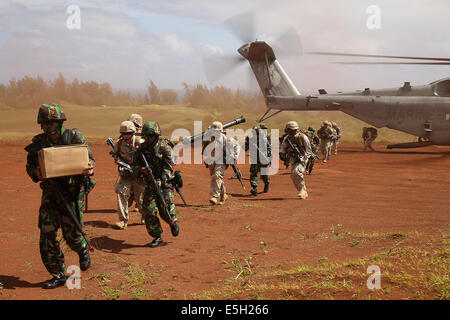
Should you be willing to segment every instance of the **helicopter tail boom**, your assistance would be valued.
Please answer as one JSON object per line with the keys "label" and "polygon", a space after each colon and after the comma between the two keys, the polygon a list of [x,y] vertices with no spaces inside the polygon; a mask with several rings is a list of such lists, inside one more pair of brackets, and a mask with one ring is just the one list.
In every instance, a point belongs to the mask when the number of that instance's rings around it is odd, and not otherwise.
{"label": "helicopter tail boom", "polygon": [[264,97],[271,96],[299,96],[300,94],[290,79],[277,60],[272,48],[265,41],[256,41],[247,44],[238,49],[238,51],[244,58],[248,60]]}

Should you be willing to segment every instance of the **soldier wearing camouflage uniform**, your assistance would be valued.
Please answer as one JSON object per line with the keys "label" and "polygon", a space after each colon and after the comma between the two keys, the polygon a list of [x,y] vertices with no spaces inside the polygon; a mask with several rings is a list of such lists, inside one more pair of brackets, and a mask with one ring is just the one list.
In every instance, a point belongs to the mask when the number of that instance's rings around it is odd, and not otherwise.
{"label": "soldier wearing camouflage uniform", "polygon": [[309,158],[306,166],[306,170],[307,174],[311,175],[314,165],[316,159],[318,159],[319,144],[320,142],[319,138],[315,132],[315,128],[311,125],[306,133],[305,133],[309,140],[311,147],[312,152],[312,156],[310,157]]}
{"label": "soldier wearing camouflage uniform", "polygon": [[[138,143],[142,143],[144,141],[141,136],[142,129],[143,125],[143,117],[139,114],[131,114],[128,119],[128,121],[132,121],[135,126],[136,130],[135,135],[139,137],[140,142]],[[132,193],[129,198],[128,208],[129,207],[133,206],[134,196]],[[136,202],[134,210],[135,212],[139,212],[139,207],[137,203]],[[143,224],[144,223],[143,219],[141,219],[141,223]]]}
{"label": "soldier wearing camouflage uniform", "polygon": [[[79,255],[80,269],[84,271],[90,267],[90,258],[88,245],[82,234],[78,231],[72,219],[64,212],[63,205],[55,196],[41,174],[38,159],[38,151],[44,148],[60,145],[79,144],[86,144],[84,136],[76,129],[65,129],[63,123],[67,118],[58,104],[43,104],[39,109],[37,122],[45,132],[35,136],[30,144],[24,149],[28,152],[26,170],[34,183],[41,182],[42,195],[39,216],[40,239],[39,243],[41,259],[44,265],[53,278],[43,284],[43,289],[52,289],[64,285],[66,281],[64,255],[57,239],[57,231],[61,227],[63,236],[69,247]],[[57,184],[72,210],[79,220],[81,225],[83,220],[83,203],[84,185],[83,180],[85,176],[78,175],[65,177],[55,178],[50,179]],[[93,174],[94,166],[94,159],[89,149],[89,174]]]}
{"label": "soldier wearing camouflage uniform", "polygon": [[267,127],[264,123],[259,125],[261,126],[252,128],[254,133],[251,137],[247,136],[245,142],[245,151],[250,150],[250,158],[251,162],[250,171],[250,184],[252,188],[251,194],[257,197],[258,175],[259,172],[261,179],[264,183],[264,193],[268,193],[269,189],[270,178],[268,172],[272,156],[271,153],[271,137],[267,133]]}
{"label": "soldier wearing camouflage uniform", "polygon": [[214,121],[205,133],[202,143],[202,154],[205,155],[209,150],[209,153],[205,159],[205,164],[208,169],[209,167],[210,179],[210,203],[214,205],[218,204],[223,205],[228,198],[224,181],[224,177],[229,164],[235,162],[239,155],[241,147],[237,141],[231,137],[227,137],[224,131],[222,122]]}
{"label": "soldier wearing camouflage uniform", "polygon": [[[135,200],[137,206],[142,213],[142,203],[145,184],[142,178],[137,179],[132,173],[125,170],[119,170],[119,180],[115,186],[115,192],[117,193],[119,217],[119,221],[115,224],[118,229],[122,230],[127,228],[129,217],[128,209],[130,198]],[[120,125],[120,133],[121,135],[115,144],[114,151],[118,156],[116,162],[120,160],[128,165],[132,165],[132,156],[137,147],[144,141],[135,135],[136,131],[134,123],[130,121],[123,121]],[[141,221],[142,225],[144,222],[144,215],[142,214]]]}
{"label": "soldier wearing camouflage uniform", "polygon": [[[279,144],[280,146],[283,142],[285,138],[288,134],[287,135],[286,130],[285,128],[284,133],[280,138],[279,136]],[[286,159],[282,160],[284,165],[287,170],[289,167],[289,159]]]}
{"label": "soldier wearing camouflage uniform", "polygon": [[[306,163],[308,159],[312,154],[311,147],[308,137],[299,130],[298,122],[291,121],[286,124],[286,132],[288,133],[280,147],[280,158],[284,159],[288,158],[292,169],[291,174],[291,178],[298,192],[298,197],[305,200],[308,196],[303,174],[305,170]],[[299,150],[301,154],[298,157],[288,141],[289,140],[291,144]]]}
{"label": "soldier wearing camouflage uniform", "polygon": [[363,127],[363,131],[362,136],[364,143],[364,151],[366,151],[368,147],[371,151],[375,151],[372,146],[372,142],[376,139],[377,135],[377,129],[373,127]]}
{"label": "soldier wearing camouflage uniform", "polygon": [[335,132],[332,128],[331,122],[327,121],[323,121],[323,123],[321,127],[317,132],[320,139],[320,150],[322,154],[322,160],[325,164],[330,158],[331,154],[331,148],[332,140],[335,134]]}
{"label": "soldier wearing camouflage uniform", "polygon": [[341,135],[341,131],[340,126],[339,128],[335,122],[331,122],[332,126],[332,127],[335,131],[335,136],[332,141],[332,150],[334,153],[334,155],[337,155],[338,146]]}
{"label": "soldier wearing camouflage uniform", "polygon": [[[143,202],[144,219],[147,231],[154,239],[149,246],[154,248],[160,245],[163,241],[161,236],[163,232],[160,221],[157,215],[158,211],[161,218],[170,225],[171,231],[173,236],[177,236],[179,232],[178,219],[175,206],[172,180],[174,177],[174,162],[173,145],[171,141],[161,137],[161,130],[159,124],[153,121],[149,121],[144,124],[142,131],[142,135],[145,141],[137,151],[133,155],[133,168],[134,174],[138,177],[143,175],[147,179],[144,193]],[[143,154],[152,170],[153,174],[165,197],[165,201],[168,207],[169,214],[162,208],[160,203],[158,203],[156,191],[153,189],[153,185],[148,180],[148,173],[145,167],[145,163],[141,155]]]}

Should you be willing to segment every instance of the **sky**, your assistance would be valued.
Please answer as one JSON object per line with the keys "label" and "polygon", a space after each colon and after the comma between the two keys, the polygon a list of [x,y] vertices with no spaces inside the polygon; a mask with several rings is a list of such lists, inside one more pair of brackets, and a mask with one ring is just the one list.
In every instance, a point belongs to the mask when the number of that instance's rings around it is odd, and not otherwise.
{"label": "sky", "polygon": [[[0,0],[0,83],[6,83],[11,79],[39,75],[47,80],[55,79],[60,72],[69,80],[108,82],[116,89],[144,89],[150,78],[160,87],[181,90],[183,82],[190,84],[223,85],[230,88],[257,89],[256,82],[246,61],[226,71],[222,77],[211,77],[206,71],[212,67],[204,67],[208,57],[238,57],[237,49],[247,41],[258,39],[281,46],[279,38],[287,30],[294,30],[301,42],[301,52],[288,56],[274,47],[277,58],[299,91],[311,93],[322,87],[329,92],[360,90],[367,87],[374,88],[400,87],[407,80],[413,85],[425,84],[450,75],[450,66],[415,66],[395,65],[371,66],[333,64],[334,61],[355,61],[360,59],[312,55],[308,52],[319,51],[438,57],[450,57],[450,43],[449,39],[450,21],[447,17],[450,7],[449,0],[248,0],[152,0],[148,1],[84,0],[59,1],[51,0]],[[242,26],[237,32],[227,21],[242,20],[247,17],[253,32]],[[379,9],[379,14],[374,21],[373,11],[367,11],[372,5]],[[367,21],[380,23],[378,29],[368,28]],[[79,15],[74,16],[75,11],[69,10],[74,4],[79,10]],[[79,28],[72,27],[78,22]]]}

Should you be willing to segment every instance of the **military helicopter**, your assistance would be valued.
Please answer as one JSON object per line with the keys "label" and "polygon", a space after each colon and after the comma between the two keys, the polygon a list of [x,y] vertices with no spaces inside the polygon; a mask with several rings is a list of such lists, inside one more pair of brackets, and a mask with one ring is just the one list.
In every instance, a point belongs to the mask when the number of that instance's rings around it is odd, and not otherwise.
{"label": "military helicopter", "polygon": [[[401,87],[375,90],[368,88],[359,91],[344,93],[330,94],[324,89],[319,89],[317,95],[301,95],[277,59],[271,46],[264,41],[257,40],[245,44],[237,50],[242,57],[248,61],[266,101],[267,110],[259,121],[263,121],[283,111],[340,111],[370,124],[378,128],[385,127],[397,130],[419,137],[418,141],[388,145],[387,148],[413,148],[434,145],[450,145],[450,78],[445,78],[425,85],[413,86],[409,82],[405,82]],[[434,60],[434,62],[358,62],[370,64],[379,63],[395,64],[450,64],[450,58],[407,57],[318,52],[313,54],[407,59],[424,60]],[[248,16],[240,16],[240,21],[244,18],[248,20]],[[272,110],[272,114],[268,115]]]}
{"label": "military helicopter", "polygon": [[[302,110],[307,111],[341,111],[379,128],[386,127],[408,133],[419,137],[421,141],[389,145],[388,148],[412,148],[433,145],[450,145],[450,77],[435,81],[427,85],[413,86],[408,82],[397,88],[372,90],[368,87],[361,91],[345,93],[329,94],[323,89],[319,89],[319,95],[301,95],[277,60],[272,48],[265,41],[256,41],[246,44],[238,49],[239,54],[248,60],[261,90],[266,100],[266,104],[268,109],[261,119],[263,121],[282,111]],[[272,115],[265,117],[272,110],[277,110]]]}

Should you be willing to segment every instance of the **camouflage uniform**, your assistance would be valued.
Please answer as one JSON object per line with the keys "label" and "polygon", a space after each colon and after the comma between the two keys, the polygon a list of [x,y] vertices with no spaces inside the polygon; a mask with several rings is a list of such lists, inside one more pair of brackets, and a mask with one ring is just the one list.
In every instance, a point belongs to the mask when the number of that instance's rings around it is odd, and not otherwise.
{"label": "camouflage uniform", "polygon": [[310,125],[307,132],[305,133],[309,140],[311,147],[312,155],[313,156],[309,157],[306,167],[306,172],[311,176],[314,165],[316,157],[318,159],[319,144],[320,142],[319,138],[315,132],[315,128],[311,126]]}
{"label": "camouflage uniform", "polygon": [[[129,218],[128,208],[130,204],[130,199],[135,201],[138,208],[142,212],[143,195],[145,187],[145,184],[142,178],[137,179],[135,176],[128,172],[124,171],[119,171],[120,178],[115,187],[115,192],[117,193],[119,217],[119,222],[115,225],[120,229],[126,229]],[[114,152],[120,156],[120,160],[130,165],[132,164],[132,155],[138,145],[144,141],[139,137],[135,135],[133,130],[130,144],[122,136],[116,141],[115,145]],[[130,121],[124,121],[121,125],[122,129],[122,124],[134,126]]]}
{"label": "camouflage uniform", "polygon": [[229,164],[234,162],[238,157],[241,148],[235,139],[226,136],[223,131],[223,124],[215,120],[206,132],[204,136],[205,141],[202,141],[202,152],[204,156],[206,152],[211,152],[205,160],[205,164],[209,168],[210,176],[210,196],[211,194],[210,203],[213,204],[224,204],[228,197],[226,193],[226,187],[223,179]]}
{"label": "camouflage uniform", "polygon": [[321,150],[323,162],[325,162],[330,159],[331,152],[331,148],[332,140],[335,134],[335,132],[332,128],[331,123],[327,121],[324,121],[322,126],[321,127],[318,131],[318,135],[320,139],[320,152]]}
{"label": "camouflage uniform", "polygon": [[[245,145],[245,151],[248,151],[250,149],[251,154],[250,155],[251,164],[250,167],[250,184],[252,188],[252,194],[257,196],[258,177],[258,173],[260,173],[261,180],[263,180],[265,187],[263,192],[268,192],[269,185],[270,181],[270,177],[268,173],[271,160],[272,156],[271,151],[271,139],[270,135],[267,135],[267,128],[265,125],[261,124],[259,128],[257,127],[253,128],[255,134],[251,137],[246,136]],[[259,151],[260,150],[264,157],[263,159]],[[251,144],[254,145],[252,148]]]}
{"label": "camouflage uniform", "polygon": [[[62,234],[66,242],[72,250],[81,253],[87,250],[87,243],[81,233],[77,230],[75,225],[69,216],[64,212],[63,204],[59,202],[48,186],[45,181],[40,184],[42,190],[41,205],[39,211],[38,227],[40,228],[40,239],[39,243],[42,262],[50,274],[57,279],[65,279],[65,270],[64,255],[57,239],[57,232],[60,227],[62,228]],[[27,157],[26,170],[32,181],[36,183],[40,181],[36,174],[36,170],[39,166],[38,159],[38,151],[44,148],[57,145],[74,144],[86,144],[84,136],[76,129],[65,129],[61,123],[60,136],[53,142],[45,132],[34,137],[31,144],[24,149],[29,152]],[[85,176],[78,175],[50,179],[58,184],[62,193],[68,202],[72,210],[78,216],[81,226],[83,222],[83,204],[84,186],[83,182]],[[41,109],[45,108],[51,112],[56,109],[59,119],[63,114],[58,105],[43,105]],[[90,161],[94,164],[94,160],[92,154],[88,148]],[[38,124],[46,120],[44,119],[38,119]]]}
{"label": "camouflage uniform", "polygon": [[[306,135],[298,131],[294,134],[290,135],[290,134],[286,136],[280,148],[280,152],[283,156],[283,158],[288,158],[292,169],[291,174],[291,178],[297,190],[299,191],[298,196],[302,199],[306,199],[308,196],[304,179],[303,173],[305,172],[305,168],[307,160],[312,154],[311,147],[309,140]],[[294,121],[290,121],[286,127],[292,130],[298,130],[298,124]],[[295,148],[296,147],[302,154],[301,160],[295,155],[295,151],[291,147],[287,140],[289,140]]]}
{"label": "camouflage uniform", "polygon": [[[289,167],[289,159],[287,158],[283,159],[282,158],[283,164],[284,164],[286,169],[290,168]],[[279,142],[280,146],[282,144],[284,140],[287,135],[287,133],[285,133],[279,138]]]}
{"label": "camouflage uniform", "polygon": [[336,134],[333,140],[332,141],[332,150],[334,150],[334,154],[336,155],[337,154],[338,146],[341,135],[341,131],[340,126],[339,128],[335,122],[332,122],[332,127],[335,131]]}
{"label": "camouflage uniform", "polygon": [[156,239],[160,239],[163,232],[160,221],[157,215],[158,211],[161,218],[171,226],[172,233],[175,237],[172,227],[175,226],[178,219],[175,206],[172,180],[174,176],[173,170],[174,162],[173,146],[172,142],[167,139],[160,137],[160,132],[159,125],[152,121],[148,121],[144,126],[142,135],[146,136],[146,126],[157,126],[159,132],[156,142],[153,146],[150,140],[145,137],[145,141],[138,150],[133,153],[133,169],[134,173],[137,177],[141,176],[141,168],[146,166],[141,154],[144,154],[156,180],[161,182],[161,190],[165,196],[165,200],[168,207],[169,215],[163,210],[158,202],[157,194],[152,185],[148,180],[147,182],[143,198],[143,204],[144,218],[147,231],[149,235]]}
{"label": "camouflage uniform", "polygon": [[377,129],[372,127],[363,127],[363,132],[362,137],[364,141],[364,151],[368,150],[366,149],[368,148],[373,151],[375,151],[372,146],[371,143],[376,139],[377,135]]}

